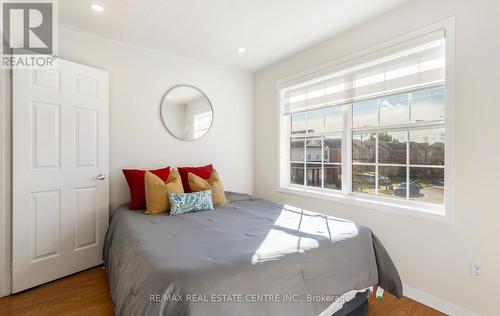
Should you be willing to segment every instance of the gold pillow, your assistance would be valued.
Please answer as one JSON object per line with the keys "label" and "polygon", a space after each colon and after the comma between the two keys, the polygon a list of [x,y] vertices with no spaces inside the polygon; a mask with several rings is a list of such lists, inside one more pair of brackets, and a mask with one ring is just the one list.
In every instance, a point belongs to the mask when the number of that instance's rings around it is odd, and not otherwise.
{"label": "gold pillow", "polygon": [[145,214],[152,215],[165,212],[169,212],[170,207],[168,197],[168,192],[179,193],[184,193],[180,175],[177,170],[172,170],[168,178],[164,183],[159,177],[148,171],[145,172],[145,192],[147,209]]}
{"label": "gold pillow", "polygon": [[216,170],[213,170],[210,179],[206,180],[192,173],[188,173],[188,180],[190,188],[192,192],[197,192],[211,189],[212,195],[213,206],[219,206],[228,204],[224,191],[223,185],[221,180]]}

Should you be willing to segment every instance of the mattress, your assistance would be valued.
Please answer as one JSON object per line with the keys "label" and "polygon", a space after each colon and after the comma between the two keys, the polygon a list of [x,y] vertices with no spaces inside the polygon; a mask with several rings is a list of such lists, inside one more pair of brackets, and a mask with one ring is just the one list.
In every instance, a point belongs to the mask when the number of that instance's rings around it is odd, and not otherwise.
{"label": "mattress", "polygon": [[[398,297],[402,295],[402,286],[397,270],[380,242],[368,228],[350,221],[245,195],[228,192],[229,205],[212,210],[174,216],[160,215],[145,215],[141,212],[128,210],[127,204],[120,206],[113,214],[105,242],[104,254],[111,295],[117,315],[318,315],[330,310],[336,315],[340,315],[338,303],[346,293],[357,293],[377,284]],[[336,309],[331,309],[337,301]]]}

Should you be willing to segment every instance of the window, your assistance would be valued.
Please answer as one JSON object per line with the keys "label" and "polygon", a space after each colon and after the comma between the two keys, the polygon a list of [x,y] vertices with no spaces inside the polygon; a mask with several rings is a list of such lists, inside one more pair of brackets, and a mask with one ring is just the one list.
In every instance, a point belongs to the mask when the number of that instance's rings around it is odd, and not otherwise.
{"label": "window", "polygon": [[200,137],[206,134],[210,127],[212,120],[212,112],[210,111],[208,112],[204,112],[198,113],[194,115],[194,137],[195,139]]}
{"label": "window", "polygon": [[290,156],[290,183],[298,185],[302,185],[319,188],[324,188],[337,190],[341,190],[342,186],[341,176],[342,168],[342,143],[343,113],[342,108],[335,108],[318,110],[291,115]]}
{"label": "window", "polygon": [[448,141],[447,93],[449,84],[446,79],[447,53],[447,41],[444,28],[418,36],[352,61],[342,66],[288,82],[280,86],[280,151],[279,182],[280,188],[293,192],[311,193],[315,196],[339,197],[360,203],[381,204],[407,209],[429,211],[445,216],[446,193],[449,176],[447,155]]}
{"label": "window", "polygon": [[395,198],[405,200],[412,200],[441,205],[444,205],[444,186],[445,146],[444,87],[440,86],[389,96],[371,100],[352,103],[352,191],[358,193]]}

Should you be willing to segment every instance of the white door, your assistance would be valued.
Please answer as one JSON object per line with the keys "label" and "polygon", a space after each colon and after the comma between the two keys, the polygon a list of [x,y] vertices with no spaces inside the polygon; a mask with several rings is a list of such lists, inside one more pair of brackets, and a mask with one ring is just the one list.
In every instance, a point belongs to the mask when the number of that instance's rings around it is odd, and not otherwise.
{"label": "white door", "polygon": [[60,59],[58,69],[13,70],[13,219],[12,233],[13,247],[12,280],[13,292],[18,292],[37,285],[101,264],[104,237],[108,226],[109,203],[108,160],[109,107],[108,96],[108,72]]}

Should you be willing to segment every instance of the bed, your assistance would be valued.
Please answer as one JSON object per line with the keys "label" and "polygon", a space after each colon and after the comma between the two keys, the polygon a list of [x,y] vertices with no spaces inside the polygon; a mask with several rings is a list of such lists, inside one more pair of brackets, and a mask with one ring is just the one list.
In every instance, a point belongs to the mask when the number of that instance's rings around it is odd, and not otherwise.
{"label": "bed", "polygon": [[402,286],[397,270],[381,243],[369,229],[349,221],[228,191],[229,205],[212,210],[175,216],[157,215],[145,215],[140,212],[128,210],[127,204],[120,206],[113,214],[105,242],[104,254],[111,295],[117,315],[294,315],[365,315],[367,310],[367,298],[376,284],[398,297],[402,296]]}

